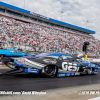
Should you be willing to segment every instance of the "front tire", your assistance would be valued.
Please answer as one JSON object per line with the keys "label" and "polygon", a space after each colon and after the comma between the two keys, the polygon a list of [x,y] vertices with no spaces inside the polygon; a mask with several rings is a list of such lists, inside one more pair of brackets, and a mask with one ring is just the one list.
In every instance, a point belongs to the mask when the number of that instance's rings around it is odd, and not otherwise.
{"label": "front tire", "polygon": [[87,72],[90,76],[93,72],[93,69],[92,68],[88,68]]}
{"label": "front tire", "polygon": [[0,56],[0,62],[4,56],[3,54],[1,55]]}
{"label": "front tire", "polygon": [[5,65],[12,69],[16,69],[14,65],[14,62],[9,62]]}
{"label": "front tire", "polygon": [[14,62],[15,61],[12,61],[9,59],[5,57],[3,57],[1,61],[4,63],[2,64],[4,64],[8,67],[12,69],[15,69]]}
{"label": "front tire", "polygon": [[41,73],[43,77],[55,77],[57,73],[57,66],[53,65],[48,65],[44,67],[41,71]]}

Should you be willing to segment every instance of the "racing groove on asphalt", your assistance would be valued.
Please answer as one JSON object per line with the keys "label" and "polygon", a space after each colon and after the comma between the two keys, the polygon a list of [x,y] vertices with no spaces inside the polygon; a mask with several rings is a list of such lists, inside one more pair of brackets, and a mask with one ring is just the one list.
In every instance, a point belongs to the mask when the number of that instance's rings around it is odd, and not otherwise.
{"label": "racing groove on asphalt", "polygon": [[[0,91],[39,91],[51,89],[63,88],[77,86],[86,85],[90,85],[100,83],[100,68],[97,75],[91,75],[75,76],[66,77],[56,78],[44,78],[39,75],[31,74],[22,73],[18,74],[10,75],[6,75],[0,76]],[[8,69],[0,69],[0,73],[4,72]]]}

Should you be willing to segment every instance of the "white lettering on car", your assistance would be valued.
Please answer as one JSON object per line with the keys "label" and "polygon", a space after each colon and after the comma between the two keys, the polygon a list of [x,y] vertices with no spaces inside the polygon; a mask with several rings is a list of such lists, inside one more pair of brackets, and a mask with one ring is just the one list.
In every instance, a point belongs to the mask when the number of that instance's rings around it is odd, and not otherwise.
{"label": "white lettering on car", "polygon": [[79,71],[79,67],[77,67],[77,64],[70,63],[66,62],[63,62],[62,65],[62,69],[68,71]]}
{"label": "white lettering on car", "polygon": [[58,63],[57,62],[55,58],[54,60],[47,59],[42,60],[47,63],[54,64]]}

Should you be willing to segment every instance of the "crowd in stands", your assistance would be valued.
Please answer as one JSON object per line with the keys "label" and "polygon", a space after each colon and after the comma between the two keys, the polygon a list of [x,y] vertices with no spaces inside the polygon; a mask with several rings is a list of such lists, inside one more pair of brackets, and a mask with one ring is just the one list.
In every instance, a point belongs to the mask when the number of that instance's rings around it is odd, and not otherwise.
{"label": "crowd in stands", "polygon": [[[83,44],[86,41],[90,42],[90,44],[88,48],[88,52],[93,53],[97,54],[96,55],[100,54],[100,40],[94,39],[96,38],[91,38],[86,36],[86,37],[81,35],[68,33],[67,31],[66,31],[55,29],[52,27],[42,26],[44,25],[38,24],[25,22],[14,19],[1,16],[0,19],[0,27],[3,29],[0,29],[0,42],[4,43],[11,42],[16,43],[13,45],[24,45],[33,47],[33,49],[39,48],[39,50],[46,51],[51,50],[55,50],[56,52],[63,51],[61,52],[67,51],[71,52],[72,51],[80,51],[81,53]],[[8,35],[9,39],[10,40],[8,42],[6,37],[6,35],[5,37],[4,32]]]}

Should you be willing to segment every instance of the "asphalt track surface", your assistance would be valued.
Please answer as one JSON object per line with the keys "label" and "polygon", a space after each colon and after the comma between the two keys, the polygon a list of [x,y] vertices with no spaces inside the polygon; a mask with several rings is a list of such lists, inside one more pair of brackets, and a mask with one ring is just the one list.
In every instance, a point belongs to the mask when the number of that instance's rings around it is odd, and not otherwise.
{"label": "asphalt track surface", "polygon": [[[4,75],[0,76],[0,91],[40,91],[52,89],[64,88],[77,86],[90,85],[100,83],[100,68],[97,75],[91,75],[75,76],[71,76],[58,78],[54,77],[56,78],[44,78],[40,75],[33,74],[21,73],[10,75]],[[0,69],[0,73],[6,72],[6,71],[10,69]]]}

